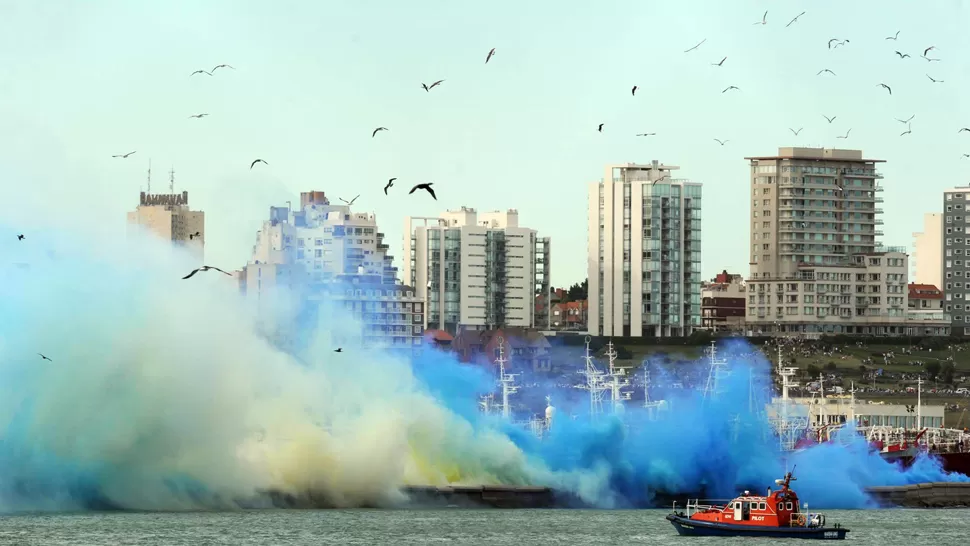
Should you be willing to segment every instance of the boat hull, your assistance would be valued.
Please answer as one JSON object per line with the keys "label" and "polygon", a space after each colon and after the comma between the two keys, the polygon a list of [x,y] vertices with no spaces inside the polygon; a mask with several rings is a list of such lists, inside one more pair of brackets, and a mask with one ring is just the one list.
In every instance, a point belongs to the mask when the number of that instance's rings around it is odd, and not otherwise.
{"label": "boat hull", "polygon": [[834,540],[844,540],[850,529],[839,527],[767,527],[719,523],[694,520],[674,514],[670,514],[665,518],[672,523],[680,535],[687,536],[755,537],[792,538]]}
{"label": "boat hull", "polygon": [[[970,453],[962,452],[957,452],[953,453],[936,453],[932,455],[939,459],[944,471],[959,473],[965,475],[970,476]],[[895,462],[899,462],[905,467],[910,466],[913,462],[915,453],[907,453],[891,456],[888,454],[882,454],[884,459]]]}

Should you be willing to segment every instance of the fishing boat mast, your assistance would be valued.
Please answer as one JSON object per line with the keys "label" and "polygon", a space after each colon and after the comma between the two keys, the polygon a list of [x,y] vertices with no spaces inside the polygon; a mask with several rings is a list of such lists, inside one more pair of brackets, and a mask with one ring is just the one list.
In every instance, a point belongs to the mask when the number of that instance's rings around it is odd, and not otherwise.
{"label": "fishing boat mast", "polygon": [[609,387],[611,395],[611,405],[613,413],[622,413],[623,409],[623,401],[631,400],[631,394],[628,392],[623,392],[622,389],[630,386],[630,381],[626,378],[626,369],[616,367],[615,362],[617,355],[611,340],[608,344],[607,355],[609,359],[609,372],[607,377],[609,378]]}
{"label": "fishing boat mast", "polygon": [[507,374],[505,370],[505,365],[507,362],[504,357],[504,338],[498,337],[499,353],[496,363],[499,364],[499,383],[502,389],[502,415],[504,419],[509,419],[511,415],[511,408],[509,402],[509,396],[517,392],[519,387],[515,383],[515,378],[517,374]]}
{"label": "fishing boat mast", "polygon": [[582,373],[586,378],[586,384],[579,387],[589,391],[590,409],[590,419],[595,420],[602,412],[602,404],[605,392],[608,388],[604,383],[604,372],[596,368],[590,350],[590,336],[586,336],[585,340],[586,348],[584,359],[585,361],[585,369]]}
{"label": "fishing boat mast", "polygon": [[715,399],[721,392],[721,382],[723,378],[727,376],[726,365],[726,361],[717,357],[716,343],[712,341],[708,351],[710,359],[710,370],[704,392],[704,399]]}

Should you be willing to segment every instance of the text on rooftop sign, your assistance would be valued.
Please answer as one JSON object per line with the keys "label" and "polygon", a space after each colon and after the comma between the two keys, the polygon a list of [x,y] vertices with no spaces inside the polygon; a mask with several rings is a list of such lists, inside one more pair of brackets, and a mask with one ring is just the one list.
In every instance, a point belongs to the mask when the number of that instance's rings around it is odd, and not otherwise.
{"label": "text on rooftop sign", "polygon": [[140,197],[140,203],[142,206],[161,205],[188,205],[188,195],[187,191],[184,191],[180,194],[149,194],[145,192],[141,192]]}

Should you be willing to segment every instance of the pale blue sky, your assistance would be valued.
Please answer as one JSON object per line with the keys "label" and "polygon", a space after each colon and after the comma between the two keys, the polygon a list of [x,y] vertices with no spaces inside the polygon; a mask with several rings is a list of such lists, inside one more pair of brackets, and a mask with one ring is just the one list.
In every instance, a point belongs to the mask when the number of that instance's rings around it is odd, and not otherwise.
{"label": "pale blue sky", "polygon": [[[189,189],[191,203],[207,212],[207,262],[224,268],[244,265],[267,209],[312,189],[347,198],[361,193],[354,210],[374,212],[399,261],[404,217],[468,205],[483,210],[518,207],[521,223],[553,238],[553,284],[564,285],[585,279],[587,183],[599,179],[606,163],[659,161],[681,166],[680,175],[704,183],[703,272],[708,278],[724,268],[748,274],[748,168],[743,156],[773,154],[780,145],[820,145],[862,149],[867,157],[885,159],[885,244],[909,246],[925,212],[939,210],[942,188],[966,184],[970,134],[956,131],[970,124],[970,106],[961,97],[970,81],[970,7],[958,0],[928,2],[826,0],[814,2],[725,1],[471,2],[447,1],[68,1],[0,0],[0,223],[14,223],[24,231],[80,221],[102,233],[124,234],[125,213],[136,205],[149,157],[154,160],[153,190],[166,189],[169,166],[176,166],[176,190]],[[412,183],[434,181],[440,201],[406,193]],[[190,71],[229,63],[239,70],[189,78]],[[915,115],[910,136],[898,137],[906,127],[893,119]],[[389,199],[381,192],[385,180],[400,178]],[[831,37],[849,38],[846,47],[827,49]],[[446,83],[426,94],[419,85],[438,79]],[[932,44],[940,63],[918,58]],[[249,163],[258,156],[271,163],[249,171]],[[124,161],[109,156],[133,150],[139,152]],[[751,25],[768,9],[768,26]],[[498,53],[487,66],[483,59],[492,46]],[[808,12],[789,28],[783,26],[802,10]],[[892,97],[876,85],[882,81],[893,87]],[[706,37],[706,43],[691,53],[682,52]],[[188,116],[202,111],[212,115],[199,121]],[[636,138],[638,132],[658,132],[658,137]],[[391,129],[371,139],[377,125]],[[824,67],[838,75],[815,76]],[[848,141],[834,138],[852,128]],[[894,49],[913,56],[900,61]],[[729,84],[742,91],[721,94]],[[805,127],[796,138],[788,129]],[[726,55],[722,68],[710,66]],[[829,126],[822,114],[838,118]],[[713,138],[730,139],[723,148]]]}

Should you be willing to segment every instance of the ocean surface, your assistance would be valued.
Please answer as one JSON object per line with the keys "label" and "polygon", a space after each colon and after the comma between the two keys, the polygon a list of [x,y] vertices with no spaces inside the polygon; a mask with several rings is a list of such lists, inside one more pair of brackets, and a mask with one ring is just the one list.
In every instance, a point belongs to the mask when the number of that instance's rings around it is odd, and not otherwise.
{"label": "ocean surface", "polygon": [[[316,545],[440,544],[471,545],[489,544],[522,546],[560,544],[594,545],[599,544],[675,544],[692,545],[753,543],[751,539],[679,537],[670,523],[664,520],[666,510],[608,511],[578,510],[493,510],[431,509],[427,510],[263,511],[172,513],[95,513],[0,516],[0,544],[35,545]],[[860,545],[905,544],[909,546],[963,544],[966,539],[970,510],[901,510],[825,511],[828,524],[839,522],[850,529],[847,540]],[[756,539],[756,544],[803,544],[798,540]]]}

